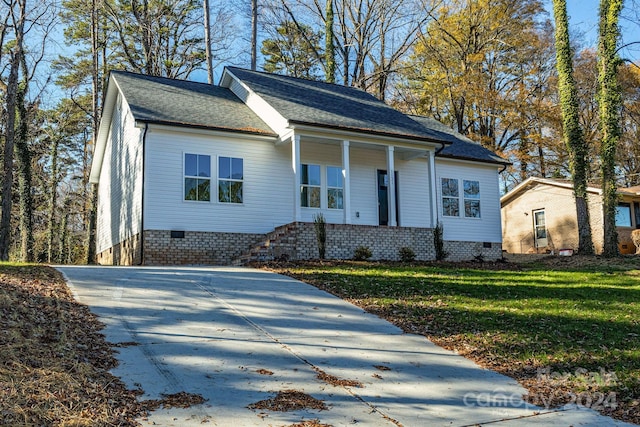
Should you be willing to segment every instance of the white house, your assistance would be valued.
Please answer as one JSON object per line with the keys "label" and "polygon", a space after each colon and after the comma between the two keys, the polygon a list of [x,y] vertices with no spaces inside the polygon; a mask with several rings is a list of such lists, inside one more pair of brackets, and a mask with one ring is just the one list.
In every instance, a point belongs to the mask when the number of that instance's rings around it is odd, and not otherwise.
{"label": "white house", "polygon": [[360,89],[228,67],[218,86],[114,71],[110,75],[91,173],[91,182],[98,184],[97,254],[101,264],[226,264],[240,260],[281,257],[301,259],[318,257],[313,224],[316,215],[322,213],[327,223],[327,258],[351,258],[356,247],[369,246],[375,259],[397,259],[399,248],[410,247],[421,260],[434,259],[433,228],[438,220],[443,224],[445,244],[452,260],[482,255],[487,259],[501,257],[501,229],[498,175],[507,162],[430,118],[404,115]]}

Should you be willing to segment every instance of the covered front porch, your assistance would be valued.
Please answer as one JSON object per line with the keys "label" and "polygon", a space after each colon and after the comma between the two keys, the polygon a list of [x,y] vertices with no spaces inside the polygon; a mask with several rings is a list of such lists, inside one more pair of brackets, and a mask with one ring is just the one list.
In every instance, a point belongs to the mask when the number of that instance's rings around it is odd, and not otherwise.
{"label": "covered front porch", "polygon": [[399,140],[395,141],[391,138],[372,138],[365,140],[360,136],[347,138],[343,135],[333,135],[328,132],[308,131],[304,132],[296,130],[280,140],[279,145],[290,144],[293,194],[293,222],[312,222],[320,212],[329,224],[433,228],[438,219],[435,170],[435,154],[442,144],[428,144],[423,142],[412,144]]}

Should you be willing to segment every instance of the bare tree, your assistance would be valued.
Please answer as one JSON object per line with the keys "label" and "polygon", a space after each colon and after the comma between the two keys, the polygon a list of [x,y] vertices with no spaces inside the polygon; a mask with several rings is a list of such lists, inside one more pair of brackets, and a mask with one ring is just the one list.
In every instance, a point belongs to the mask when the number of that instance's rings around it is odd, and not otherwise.
{"label": "bare tree", "polygon": [[15,42],[10,52],[9,65],[10,69],[7,83],[2,85],[6,88],[5,128],[3,166],[2,209],[0,221],[0,260],[9,260],[12,199],[14,149],[16,134],[16,119],[19,85],[19,71],[23,55],[25,18],[26,14],[26,0],[17,0],[9,4],[10,25],[15,38]]}

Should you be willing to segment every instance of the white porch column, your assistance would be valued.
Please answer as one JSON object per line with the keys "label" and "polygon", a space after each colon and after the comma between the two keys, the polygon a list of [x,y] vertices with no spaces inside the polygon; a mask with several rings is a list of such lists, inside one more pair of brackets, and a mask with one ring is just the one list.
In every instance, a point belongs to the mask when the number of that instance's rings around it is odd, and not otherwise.
{"label": "white porch column", "polygon": [[351,215],[350,192],[350,144],[348,140],[343,140],[341,144],[342,150],[343,187],[343,206],[344,224],[351,224]]}
{"label": "white porch column", "polygon": [[389,217],[388,226],[397,226],[396,209],[396,191],[395,184],[394,151],[394,146],[387,146],[387,167],[388,185],[387,189],[388,193],[388,199]]}
{"label": "white porch column", "polygon": [[435,228],[438,220],[437,185],[436,181],[435,164],[435,151],[429,151],[428,154],[429,179],[430,203],[430,216],[431,228]]}
{"label": "white porch column", "polygon": [[301,221],[301,195],[300,191],[301,173],[300,146],[300,136],[294,134],[292,137],[292,167],[294,175],[293,186],[294,197],[293,198],[293,217],[294,221],[299,222]]}

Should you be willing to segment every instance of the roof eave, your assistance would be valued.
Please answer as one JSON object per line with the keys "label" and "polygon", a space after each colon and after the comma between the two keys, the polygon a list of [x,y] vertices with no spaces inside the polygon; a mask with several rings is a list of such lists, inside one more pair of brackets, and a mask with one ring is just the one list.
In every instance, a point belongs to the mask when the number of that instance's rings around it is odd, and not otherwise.
{"label": "roof eave", "polygon": [[416,135],[392,133],[393,132],[385,132],[368,129],[356,128],[344,126],[317,123],[295,120],[288,120],[289,127],[293,129],[301,127],[317,128],[326,130],[327,129],[338,131],[375,136],[379,137],[406,140],[414,142],[421,142],[429,144],[450,145],[453,143],[433,138],[420,137]]}
{"label": "roof eave", "polygon": [[194,129],[237,134],[249,135],[271,139],[277,139],[278,135],[274,133],[255,130],[232,128],[220,127],[208,125],[204,125],[165,120],[137,119],[135,120],[136,126],[153,125]]}
{"label": "roof eave", "polygon": [[120,90],[114,77],[114,73],[110,73],[107,89],[103,103],[103,110],[97,134],[96,141],[94,141],[94,150],[89,179],[90,183],[95,184],[99,183],[100,174],[106,148],[106,144],[110,128],[113,113],[117,100],[117,96]]}
{"label": "roof eave", "polygon": [[480,159],[472,157],[455,155],[445,154],[440,153],[435,156],[438,158],[444,158],[458,160],[462,160],[483,163],[492,164],[502,166],[509,166],[513,164],[509,161],[503,160],[503,161],[488,159]]}

